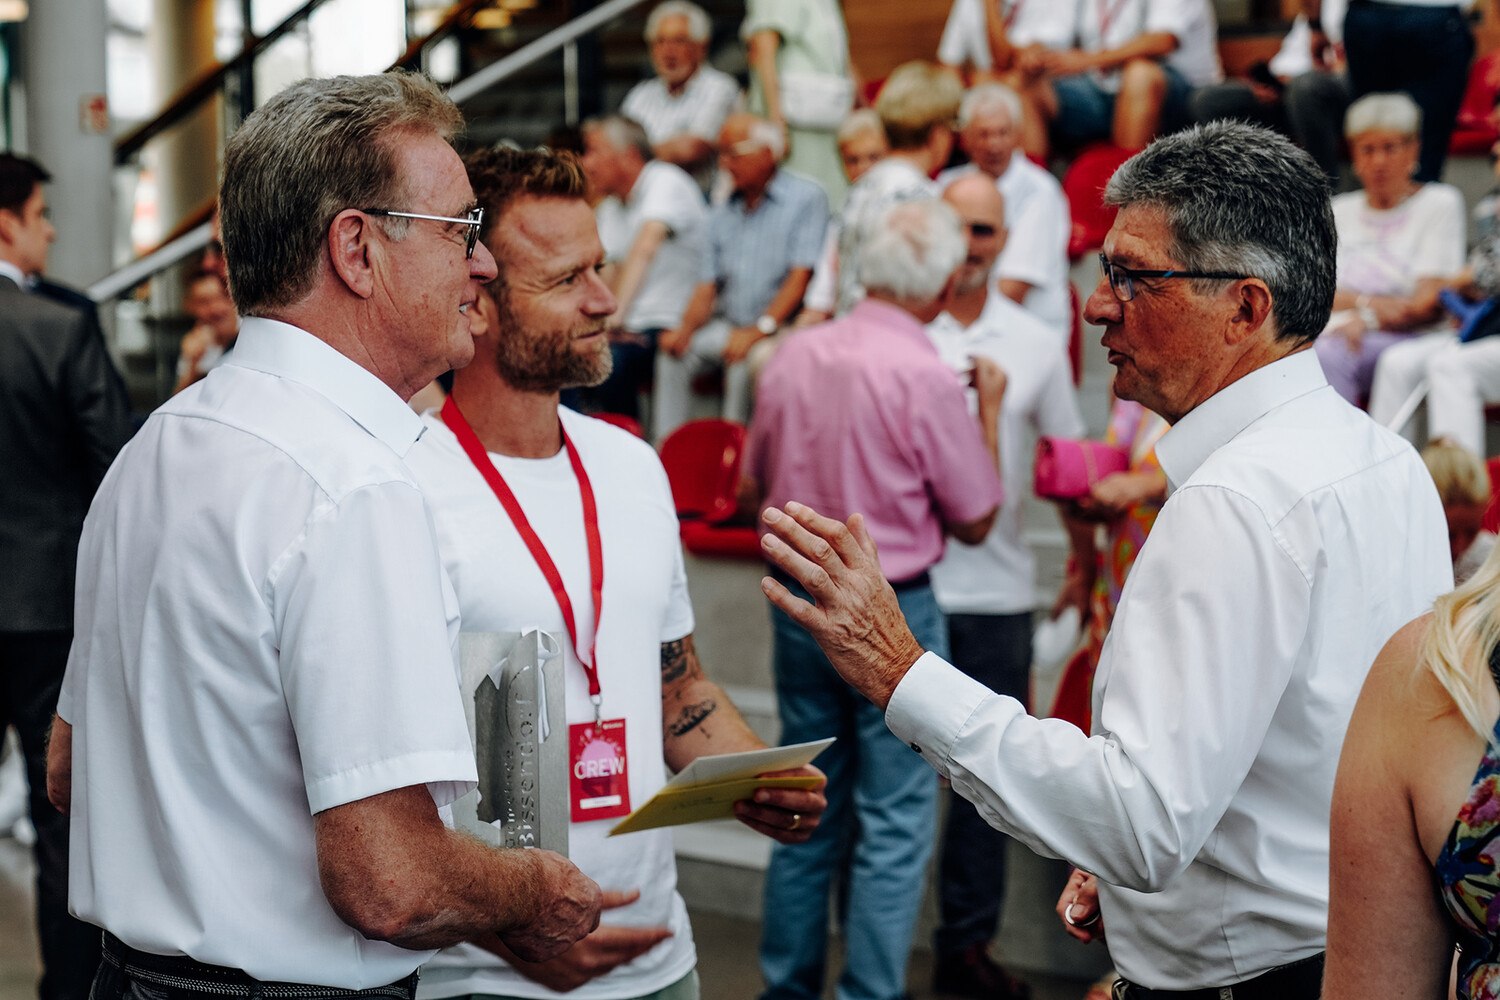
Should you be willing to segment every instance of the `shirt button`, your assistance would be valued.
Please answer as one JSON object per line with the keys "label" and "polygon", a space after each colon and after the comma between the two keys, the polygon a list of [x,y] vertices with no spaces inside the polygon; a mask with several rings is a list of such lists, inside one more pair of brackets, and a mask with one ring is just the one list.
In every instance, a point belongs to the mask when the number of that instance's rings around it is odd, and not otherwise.
{"label": "shirt button", "polygon": [[920,755],[922,751],[921,747],[917,743],[913,742],[909,744],[909,745],[912,750]]}

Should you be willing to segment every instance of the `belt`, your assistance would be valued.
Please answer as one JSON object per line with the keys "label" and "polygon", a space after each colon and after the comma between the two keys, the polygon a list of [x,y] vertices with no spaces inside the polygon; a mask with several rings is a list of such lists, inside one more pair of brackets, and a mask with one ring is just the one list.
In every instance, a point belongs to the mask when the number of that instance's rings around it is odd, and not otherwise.
{"label": "belt", "polygon": [[[897,581],[888,581],[893,590],[899,593],[931,586],[930,572],[924,571],[916,575]],[[785,585],[789,584],[801,588],[800,584],[789,574],[773,565],[768,567],[768,573],[772,578]]]}
{"label": "belt", "polygon": [[1321,952],[1308,958],[1273,969],[1251,979],[1229,986],[1177,991],[1147,989],[1122,979],[1114,984],[1114,1000],[1316,1000],[1320,995],[1325,954]]}
{"label": "belt", "polygon": [[202,963],[184,956],[162,956],[133,949],[110,933],[104,932],[102,956],[104,961],[131,979],[168,989],[226,997],[244,997],[250,1000],[282,998],[289,1000],[313,1000],[317,998],[388,998],[392,1000],[413,1000],[418,977],[416,972],[402,980],[384,986],[355,990],[308,984],[260,981],[241,970]]}

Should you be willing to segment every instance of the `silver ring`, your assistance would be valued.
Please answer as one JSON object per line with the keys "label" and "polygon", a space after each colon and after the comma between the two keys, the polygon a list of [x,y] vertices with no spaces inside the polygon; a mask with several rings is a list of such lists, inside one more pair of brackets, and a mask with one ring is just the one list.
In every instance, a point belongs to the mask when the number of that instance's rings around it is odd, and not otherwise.
{"label": "silver ring", "polygon": [[794,813],[791,824],[788,828],[789,831],[795,831],[800,828],[802,820],[800,813]]}
{"label": "silver ring", "polygon": [[1081,928],[1091,926],[1099,920],[1100,913],[1096,910],[1090,918],[1084,921],[1074,921],[1073,914],[1074,907],[1080,905],[1074,900],[1069,903],[1065,909],[1064,914],[1064,920],[1068,925]]}

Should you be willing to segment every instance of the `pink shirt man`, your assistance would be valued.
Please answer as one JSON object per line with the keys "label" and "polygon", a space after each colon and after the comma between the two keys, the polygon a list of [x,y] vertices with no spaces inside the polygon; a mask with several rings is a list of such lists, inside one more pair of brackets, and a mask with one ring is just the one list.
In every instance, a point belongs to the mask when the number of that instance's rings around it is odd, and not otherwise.
{"label": "pink shirt man", "polygon": [[840,520],[857,511],[865,515],[887,579],[900,584],[919,576],[943,556],[945,524],[961,524],[981,519],[1000,504],[1004,493],[993,460],[967,407],[960,377],[942,362],[920,323],[905,311],[883,302],[865,299],[840,319],[795,334],[779,349],[761,376],[747,448],[745,471],[762,486],[765,506],[781,506],[794,499]]}

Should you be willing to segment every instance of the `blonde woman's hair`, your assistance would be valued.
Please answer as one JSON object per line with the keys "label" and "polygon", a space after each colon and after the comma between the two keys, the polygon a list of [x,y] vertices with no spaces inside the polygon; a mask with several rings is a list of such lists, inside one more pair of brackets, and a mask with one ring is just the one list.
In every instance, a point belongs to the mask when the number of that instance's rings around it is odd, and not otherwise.
{"label": "blonde woman's hair", "polygon": [[1421,457],[1433,480],[1442,503],[1446,506],[1456,503],[1486,505],[1491,498],[1491,481],[1486,465],[1477,455],[1460,445],[1442,439],[1428,445],[1421,451]]}
{"label": "blonde woman's hair", "polygon": [[1494,743],[1494,721],[1485,711],[1485,687],[1495,685],[1489,667],[1491,655],[1500,643],[1500,546],[1496,546],[1471,578],[1452,592],[1436,599],[1431,626],[1421,649],[1420,661],[1435,677],[1447,692],[1466,721],[1482,737]]}

